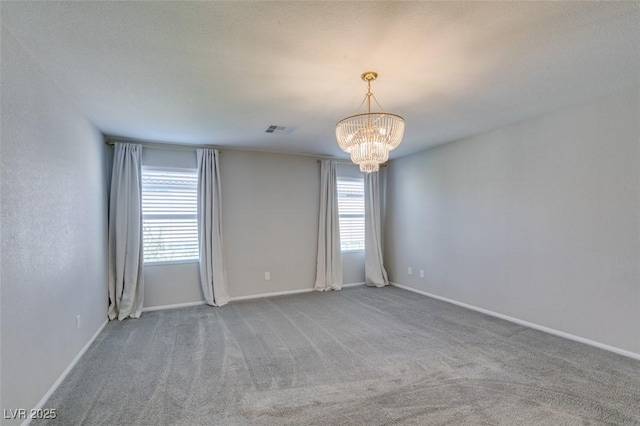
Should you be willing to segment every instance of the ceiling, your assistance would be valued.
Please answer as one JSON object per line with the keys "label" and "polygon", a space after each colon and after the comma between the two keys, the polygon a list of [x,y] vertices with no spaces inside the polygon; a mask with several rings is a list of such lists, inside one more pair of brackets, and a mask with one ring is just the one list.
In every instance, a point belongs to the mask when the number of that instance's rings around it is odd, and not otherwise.
{"label": "ceiling", "polygon": [[[640,84],[640,2],[632,2],[128,2],[0,2],[1,25],[11,33],[76,106],[105,135],[178,143],[205,144],[234,148],[345,157],[335,143],[335,122],[358,111],[367,88],[360,78],[362,72],[375,69],[380,75],[371,88],[383,108],[406,118],[405,139],[391,155],[395,158]],[[292,128],[281,134],[265,132],[270,125]]]}

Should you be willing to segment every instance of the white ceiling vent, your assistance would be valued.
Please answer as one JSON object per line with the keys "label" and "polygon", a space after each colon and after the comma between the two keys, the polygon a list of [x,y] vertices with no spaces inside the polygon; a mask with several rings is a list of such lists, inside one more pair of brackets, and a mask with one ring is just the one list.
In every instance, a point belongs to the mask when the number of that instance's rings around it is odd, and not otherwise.
{"label": "white ceiling vent", "polygon": [[290,134],[297,129],[294,127],[289,127],[273,125],[270,125],[265,132],[269,134],[278,135],[286,135]]}

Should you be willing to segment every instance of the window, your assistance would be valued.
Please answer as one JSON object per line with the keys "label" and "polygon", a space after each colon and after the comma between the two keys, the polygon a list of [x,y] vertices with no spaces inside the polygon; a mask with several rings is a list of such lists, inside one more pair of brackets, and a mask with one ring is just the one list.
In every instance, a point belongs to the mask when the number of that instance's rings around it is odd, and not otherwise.
{"label": "window", "polygon": [[349,251],[364,250],[365,246],[364,194],[364,183],[363,179],[356,179],[338,178],[337,183],[341,251]]}
{"label": "window", "polygon": [[142,202],[144,263],[192,261],[199,259],[197,214],[197,170],[187,169],[163,169],[142,167]]}

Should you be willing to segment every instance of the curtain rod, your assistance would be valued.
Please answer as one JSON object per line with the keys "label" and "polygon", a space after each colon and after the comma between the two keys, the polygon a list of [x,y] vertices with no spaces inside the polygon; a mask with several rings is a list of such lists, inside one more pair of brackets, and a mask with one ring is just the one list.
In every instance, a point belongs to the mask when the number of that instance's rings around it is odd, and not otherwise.
{"label": "curtain rod", "polygon": [[211,145],[196,145],[173,143],[145,140],[141,140],[132,138],[118,137],[107,137],[105,139],[105,144],[109,145],[113,145],[118,142],[123,143],[131,143],[150,148],[178,150],[182,149],[187,150],[201,149],[205,148],[216,149],[220,149],[219,147]]}
{"label": "curtain rod", "polygon": [[[349,160],[344,160],[332,158],[322,158],[324,159],[331,160],[335,160],[337,163],[342,164],[347,164],[355,166],[359,166]],[[380,164],[380,167],[387,167],[387,165],[385,162],[384,164]],[[317,163],[319,163],[322,161],[319,159],[318,158]]]}
{"label": "curtain rod", "polygon": [[[105,136],[105,144],[112,146],[117,142],[137,144],[144,147],[160,149],[181,150],[192,150],[205,148],[216,149],[222,152],[221,147],[210,145],[197,145],[173,143],[148,140],[143,140],[132,138]],[[262,150],[237,148],[232,148],[226,146],[222,149],[232,151],[249,152],[286,155],[290,155],[317,158],[318,163],[322,160],[333,160],[343,164],[353,164],[350,160],[327,156],[302,153],[293,153]]]}
{"label": "curtain rod", "polygon": [[357,164],[353,163],[349,160],[335,158],[327,157],[324,157],[317,159],[317,163],[319,163],[324,160],[333,160],[337,162],[335,163],[342,164],[347,164],[357,166]]}

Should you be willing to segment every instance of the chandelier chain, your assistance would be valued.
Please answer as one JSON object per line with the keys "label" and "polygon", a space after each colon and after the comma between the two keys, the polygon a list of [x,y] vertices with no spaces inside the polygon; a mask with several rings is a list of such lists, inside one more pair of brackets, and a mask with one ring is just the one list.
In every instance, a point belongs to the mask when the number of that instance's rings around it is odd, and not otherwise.
{"label": "chandelier chain", "polygon": [[367,113],[371,114],[371,95],[372,97],[371,88],[371,79],[367,79],[368,90],[366,95],[367,99]]}

